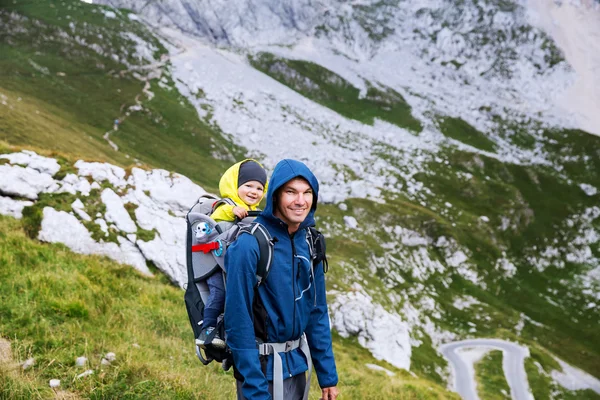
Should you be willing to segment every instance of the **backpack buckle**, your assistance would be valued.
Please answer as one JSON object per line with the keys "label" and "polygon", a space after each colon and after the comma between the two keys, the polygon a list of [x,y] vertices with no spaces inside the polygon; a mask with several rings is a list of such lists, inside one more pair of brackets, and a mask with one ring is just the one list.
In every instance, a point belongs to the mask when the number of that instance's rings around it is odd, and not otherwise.
{"label": "backpack buckle", "polygon": [[293,342],[295,341],[289,341],[285,342],[285,352],[287,352],[291,351],[294,343]]}
{"label": "backpack buckle", "polygon": [[213,254],[217,257],[220,257],[223,253],[223,244],[221,240],[222,239],[217,239],[216,244],[217,242],[218,246],[217,248],[213,250]]}

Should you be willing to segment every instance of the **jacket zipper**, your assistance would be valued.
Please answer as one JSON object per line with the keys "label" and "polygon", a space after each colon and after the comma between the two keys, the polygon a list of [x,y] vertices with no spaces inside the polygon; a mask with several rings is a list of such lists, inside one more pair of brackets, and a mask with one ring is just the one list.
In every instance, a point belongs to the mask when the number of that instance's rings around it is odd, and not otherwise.
{"label": "jacket zipper", "polygon": [[[296,337],[295,336],[295,328],[296,306],[296,291],[295,268],[295,258],[296,252],[294,240],[295,233],[288,236],[290,236],[292,251],[292,271],[293,305],[293,315],[292,334],[292,338]],[[288,373],[290,377],[292,376],[289,364],[289,354],[285,352],[286,358],[286,364],[288,369]]]}

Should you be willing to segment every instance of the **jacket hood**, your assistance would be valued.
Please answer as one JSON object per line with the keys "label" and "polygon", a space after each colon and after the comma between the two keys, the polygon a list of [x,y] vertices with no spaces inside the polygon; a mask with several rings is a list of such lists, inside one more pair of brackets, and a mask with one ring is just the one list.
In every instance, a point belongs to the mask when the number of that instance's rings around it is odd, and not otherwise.
{"label": "jacket hood", "polygon": [[[226,198],[230,198],[237,204],[241,206],[245,205],[245,203],[240,198],[238,194],[238,182],[240,167],[242,164],[248,161],[253,161],[257,163],[262,166],[257,160],[251,159],[246,159],[231,166],[222,176],[219,183],[219,188],[221,197]],[[265,185],[265,193],[268,189],[268,181]],[[246,209],[248,206],[246,205]]]}
{"label": "jacket hood", "polygon": [[302,228],[315,225],[314,216],[317,206],[319,186],[318,180],[309,168],[303,163],[299,161],[290,159],[284,159],[277,164],[270,179],[269,186],[266,197],[266,206],[261,215],[266,218],[273,219],[279,219],[273,215],[274,209],[275,195],[278,189],[286,183],[294,178],[301,177],[307,180],[313,191],[313,203],[310,212],[300,226]]}

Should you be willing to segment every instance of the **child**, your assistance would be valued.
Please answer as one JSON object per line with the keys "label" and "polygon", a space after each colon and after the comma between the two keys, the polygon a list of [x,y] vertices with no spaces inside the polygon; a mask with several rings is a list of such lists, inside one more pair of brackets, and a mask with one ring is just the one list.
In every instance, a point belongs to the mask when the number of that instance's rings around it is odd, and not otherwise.
{"label": "child", "polygon": [[[224,173],[220,180],[219,186],[221,197],[231,199],[236,205],[223,204],[216,209],[211,216],[216,222],[241,220],[247,216],[249,210],[256,210],[266,191],[267,181],[266,170],[255,160],[247,159],[232,166]],[[222,271],[218,270],[207,279],[209,290],[208,299],[204,309],[204,316],[202,332],[196,341],[198,345],[203,346],[209,334],[215,329],[219,315],[223,312],[225,301],[225,291]],[[211,343],[215,348],[225,348],[225,343],[217,331]]]}

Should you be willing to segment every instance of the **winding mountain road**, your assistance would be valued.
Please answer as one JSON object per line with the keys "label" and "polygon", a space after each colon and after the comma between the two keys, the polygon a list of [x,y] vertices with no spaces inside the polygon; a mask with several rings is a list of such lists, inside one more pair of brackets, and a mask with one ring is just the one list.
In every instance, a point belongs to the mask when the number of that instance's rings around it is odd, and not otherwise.
{"label": "winding mountain road", "polygon": [[525,347],[506,341],[495,339],[470,339],[461,341],[445,344],[440,347],[442,354],[448,359],[452,369],[454,378],[454,388],[461,396],[465,400],[479,400],[477,393],[473,366],[472,362],[465,359],[457,350],[464,348],[483,347],[497,349],[503,351],[503,368],[505,376],[511,391],[511,397],[515,400],[535,400],[530,391],[524,364],[525,358],[529,356],[529,350]]}

